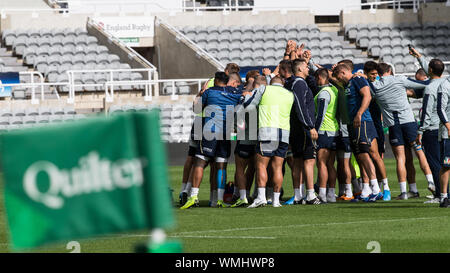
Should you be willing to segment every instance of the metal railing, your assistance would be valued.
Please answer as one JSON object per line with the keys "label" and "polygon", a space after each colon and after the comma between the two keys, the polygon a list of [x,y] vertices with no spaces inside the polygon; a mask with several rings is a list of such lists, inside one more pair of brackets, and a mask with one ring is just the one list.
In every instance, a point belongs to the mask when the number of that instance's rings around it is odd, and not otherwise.
{"label": "metal railing", "polygon": [[[175,84],[178,83],[195,82],[197,85],[197,90],[201,90],[204,83],[208,82],[211,79],[200,78],[202,79],[168,79],[160,80],[162,79],[154,80],[128,81],[111,81],[105,83],[105,98],[107,102],[114,102],[114,86],[118,86],[141,85],[158,85],[164,83],[170,83],[170,85],[166,85],[166,87],[171,87],[172,92],[171,96],[171,100],[178,100],[178,96],[176,93],[176,87],[181,86]],[[152,101],[152,93],[146,93],[144,97],[144,101]]]}
{"label": "metal railing", "polygon": [[[131,69],[117,69],[85,70],[70,70],[66,71],[69,81],[69,95],[67,101],[69,103],[74,103],[75,97],[75,92],[78,87],[101,87],[106,86],[102,83],[76,83],[77,79],[76,78],[77,73],[81,76],[83,74],[109,74],[109,81],[106,82],[114,83],[117,82],[114,78],[114,75],[121,72],[130,72],[128,73],[137,72],[141,72],[146,74],[148,78],[146,82],[157,80],[156,69],[150,68],[151,69],[139,68]],[[147,84],[145,88],[146,95],[152,92],[153,88],[152,84]],[[159,96],[158,92],[155,92],[155,96]],[[155,85],[155,91],[159,90]]]}
{"label": "metal railing", "polygon": [[357,4],[353,5],[348,5],[344,6],[343,11],[345,12],[352,8],[362,7],[369,7],[370,11],[374,14],[379,7],[380,6],[385,6],[392,5],[393,9],[395,9],[400,13],[404,11],[404,7],[407,6],[412,6],[412,8],[415,13],[417,12],[419,8],[421,3],[426,3],[426,0],[393,0],[389,1],[381,1],[366,3]]}

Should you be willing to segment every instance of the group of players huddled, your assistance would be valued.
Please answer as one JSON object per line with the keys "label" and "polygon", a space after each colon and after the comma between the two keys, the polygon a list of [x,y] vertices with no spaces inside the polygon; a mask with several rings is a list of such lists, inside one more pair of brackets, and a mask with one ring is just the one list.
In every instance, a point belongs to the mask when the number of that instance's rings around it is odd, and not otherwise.
{"label": "group of players huddled", "polygon": [[[366,62],[362,71],[354,72],[353,61],[344,59],[328,69],[315,63],[310,51],[292,41],[288,41],[284,58],[273,72],[265,68],[262,75],[256,70],[248,72],[245,83],[241,81],[238,64],[228,64],[224,72],[218,72],[200,91],[194,101],[195,118],[192,130],[188,156],[185,162],[180,200],[181,210],[199,205],[198,193],[205,167],[210,166],[210,206],[254,208],[271,204],[275,207],[281,207],[280,198],[286,163],[291,168],[294,196],[283,204],[289,205],[298,204],[316,205],[344,200],[354,202],[374,202],[378,200],[391,201],[391,194],[383,158],[385,150],[384,126],[388,128],[389,141],[396,160],[397,177],[401,193],[395,199],[400,200],[419,197],[416,181],[413,157],[415,153],[428,183],[428,189],[433,193],[425,203],[439,203],[441,207],[450,207],[447,194],[450,169],[450,77],[442,77],[445,67],[440,59],[427,60],[414,48],[409,48],[410,54],[417,58],[422,68],[417,71],[415,79],[394,75],[392,67],[387,63]],[[233,199],[228,205],[224,200],[227,177],[227,164],[231,151],[231,140],[235,137],[237,141],[234,152],[236,165]],[[416,122],[408,97],[423,98],[420,122]],[[251,197],[249,192],[255,179],[255,189]],[[335,193],[336,179],[339,184],[339,193]],[[317,168],[317,181],[314,177],[315,164]]]}

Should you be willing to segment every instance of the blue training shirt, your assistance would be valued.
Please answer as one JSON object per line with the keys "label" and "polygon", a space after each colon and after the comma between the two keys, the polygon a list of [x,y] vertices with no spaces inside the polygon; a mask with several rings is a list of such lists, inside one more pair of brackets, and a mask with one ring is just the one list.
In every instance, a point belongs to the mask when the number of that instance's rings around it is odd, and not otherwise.
{"label": "blue training shirt", "polygon": [[[347,102],[349,111],[349,115],[352,122],[355,117],[357,113],[361,106],[363,96],[360,93],[360,89],[366,86],[369,86],[367,80],[362,77],[353,77],[349,82],[345,88],[345,94],[347,98]],[[373,121],[370,112],[368,107],[362,115],[361,121]]]}
{"label": "blue training shirt", "polygon": [[202,107],[206,108],[205,115],[203,122],[203,127],[212,120],[213,124],[211,128],[211,132],[216,133],[223,133],[224,137],[226,133],[224,129],[226,125],[227,111],[227,106],[229,107],[228,111],[233,111],[227,114],[234,115],[234,108],[241,100],[242,95],[239,93],[235,93],[231,92],[229,87],[211,87],[205,91],[202,95]]}

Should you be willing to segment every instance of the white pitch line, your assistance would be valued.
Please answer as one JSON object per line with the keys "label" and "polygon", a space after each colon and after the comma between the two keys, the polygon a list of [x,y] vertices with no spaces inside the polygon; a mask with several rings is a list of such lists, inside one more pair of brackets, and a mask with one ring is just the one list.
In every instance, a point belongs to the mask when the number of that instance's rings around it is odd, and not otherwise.
{"label": "white pitch line", "polygon": [[[256,236],[218,236],[198,235],[170,235],[166,237],[177,238],[201,238],[220,239],[267,239],[272,240],[277,239],[276,237]],[[138,234],[132,235],[134,234],[130,234],[128,235],[123,235],[120,237],[151,237],[151,235],[147,234]]]}
{"label": "white pitch line", "polygon": [[298,225],[276,226],[255,227],[241,228],[226,229],[218,230],[203,230],[187,232],[182,232],[171,235],[173,236],[183,236],[189,234],[205,233],[226,232],[246,231],[251,230],[277,229],[293,228],[308,227],[323,226],[338,225],[361,224],[375,223],[398,222],[407,221],[426,220],[437,219],[448,218],[448,216],[442,216],[444,217],[412,218],[391,219],[379,220],[358,221],[350,222],[336,222],[328,223],[306,224]]}

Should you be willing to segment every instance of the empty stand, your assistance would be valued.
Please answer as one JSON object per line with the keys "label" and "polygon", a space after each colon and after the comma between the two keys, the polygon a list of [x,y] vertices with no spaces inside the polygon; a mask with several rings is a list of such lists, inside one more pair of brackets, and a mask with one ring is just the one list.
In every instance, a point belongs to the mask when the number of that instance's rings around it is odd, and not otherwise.
{"label": "empty stand", "polygon": [[189,139],[194,116],[192,108],[192,104],[152,104],[150,105],[124,105],[120,106],[112,105],[109,109],[109,114],[113,115],[125,112],[131,112],[148,111],[155,108],[160,108],[161,132],[162,140],[168,142],[187,142]]}
{"label": "empty stand", "polygon": [[[102,91],[105,89],[100,85],[111,79],[109,73],[99,71],[104,70],[131,69],[129,64],[120,62],[119,56],[108,53],[108,48],[98,43],[97,38],[88,34],[86,29],[80,28],[74,29],[67,28],[63,29],[43,29],[37,30],[33,29],[23,30],[5,30],[2,34],[2,40],[4,45],[11,48],[16,55],[22,58],[24,64],[43,74],[49,82],[68,82],[67,70],[98,70],[95,72],[89,72],[75,74],[75,84],[86,85],[76,87],[74,91]],[[114,73],[114,80],[143,80],[142,74],[134,72],[123,72]],[[61,87],[58,91],[63,92],[69,91],[68,88]],[[142,87],[138,85],[128,86],[137,89]]]}
{"label": "empty stand", "polygon": [[431,57],[438,58],[444,61],[448,61],[450,53],[450,23],[426,23],[422,25],[418,23],[394,25],[382,24],[367,24],[357,25],[349,24],[345,26],[345,34],[347,39],[355,40],[358,47],[363,49],[367,49],[370,56],[375,57],[379,57],[381,61],[392,63],[395,67],[397,73],[415,72],[418,68],[415,64],[415,59],[409,55],[408,45],[412,45],[427,57]]}

